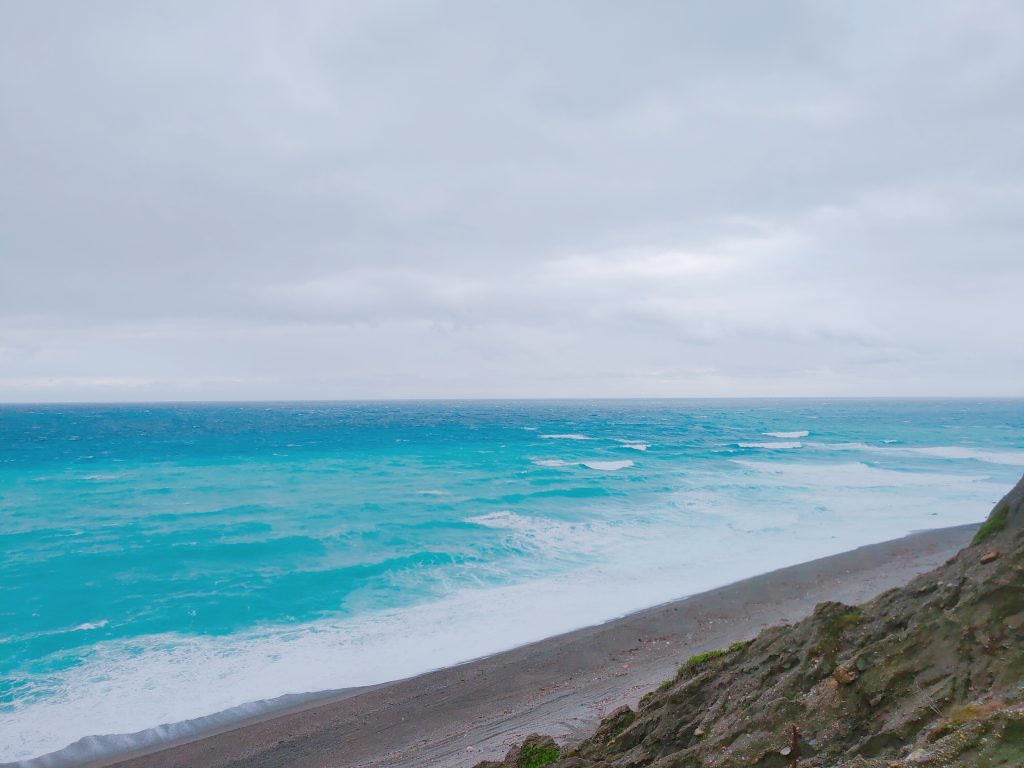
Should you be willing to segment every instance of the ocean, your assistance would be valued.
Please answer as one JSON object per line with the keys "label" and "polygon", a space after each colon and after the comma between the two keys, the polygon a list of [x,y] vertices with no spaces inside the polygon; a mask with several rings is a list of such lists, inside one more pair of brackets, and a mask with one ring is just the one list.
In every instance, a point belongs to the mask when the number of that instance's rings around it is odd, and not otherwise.
{"label": "ocean", "polygon": [[0,763],[72,764],[109,751],[130,749],[258,713],[320,691],[385,682],[502,650],[776,568],[926,529],[979,521],[1024,471],[1024,401],[958,400],[622,400],[0,406]]}

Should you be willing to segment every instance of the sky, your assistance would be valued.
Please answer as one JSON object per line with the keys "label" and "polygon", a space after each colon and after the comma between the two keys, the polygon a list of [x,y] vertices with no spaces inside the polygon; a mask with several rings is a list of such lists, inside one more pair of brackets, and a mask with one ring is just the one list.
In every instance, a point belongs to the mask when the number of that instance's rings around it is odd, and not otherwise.
{"label": "sky", "polygon": [[0,0],[0,402],[284,399],[773,396],[1024,396],[1024,4],[1017,2],[523,2],[386,0],[333,2],[66,2]]}

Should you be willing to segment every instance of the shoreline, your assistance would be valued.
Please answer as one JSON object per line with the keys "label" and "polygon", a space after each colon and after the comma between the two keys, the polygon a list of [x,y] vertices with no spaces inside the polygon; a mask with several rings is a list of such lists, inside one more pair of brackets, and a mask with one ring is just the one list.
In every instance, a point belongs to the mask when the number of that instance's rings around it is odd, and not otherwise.
{"label": "shoreline", "polygon": [[420,766],[424,765],[471,766],[483,759],[503,758],[508,745],[539,729],[563,741],[576,739],[621,704],[635,705],[641,695],[672,675],[687,657],[752,637],[765,626],[798,621],[823,600],[860,603],[944,562],[966,544],[977,525],[965,525],[912,533],[907,536],[791,566],[464,663],[373,686],[299,695],[304,701],[202,729],[196,733],[150,746],[89,759],[53,761],[60,752],[12,765],[96,768],[167,768],[184,765],[242,768],[278,766]]}

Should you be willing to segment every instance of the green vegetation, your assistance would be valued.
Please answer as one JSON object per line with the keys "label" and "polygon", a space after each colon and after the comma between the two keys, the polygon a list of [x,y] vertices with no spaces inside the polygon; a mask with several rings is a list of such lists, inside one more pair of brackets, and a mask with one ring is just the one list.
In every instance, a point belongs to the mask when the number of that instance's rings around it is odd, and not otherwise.
{"label": "green vegetation", "polygon": [[987,519],[978,530],[972,541],[972,545],[976,545],[981,543],[993,535],[1005,529],[1008,523],[1009,509],[1009,505],[1004,499],[995,507]]}
{"label": "green vegetation", "polygon": [[554,763],[558,760],[560,753],[559,747],[555,746],[547,746],[542,744],[526,743],[522,748],[517,763],[517,768],[537,768]]}
{"label": "green vegetation", "polygon": [[680,669],[681,671],[699,668],[712,659],[720,657],[728,652],[724,649],[716,649],[704,653],[695,655],[686,660]]}
{"label": "green vegetation", "polygon": [[[731,644],[727,649],[716,649],[703,653],[695,655],[686,660],[680,667],[677,674],[676,679],[678,679],[685,673],[696,670],[704,666],[707,662],[725,655],[737,652],[745,648],[752,641],[742,641]],[[659,688],[660,691],[669,687],[674,681],[665,681]]]}

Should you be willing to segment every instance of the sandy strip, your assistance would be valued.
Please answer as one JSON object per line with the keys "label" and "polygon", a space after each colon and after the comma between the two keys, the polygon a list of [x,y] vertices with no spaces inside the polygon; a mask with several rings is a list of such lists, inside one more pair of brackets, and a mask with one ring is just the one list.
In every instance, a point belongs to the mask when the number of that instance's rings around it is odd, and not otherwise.
{"label": "sandy strip", "polygon": [[975,526],[963,526],[918,534],[780,570],[614,620],[453,667],[377,687],[339,693],[310,706],[149,753],[90,764],[123,768],[343,768],[351,766],[469,766],[482,759],[503,757],[508,745],[537,730],[564,742],[589,732],[600,718],[625,702],[634,707],[641,695],[675,673],[677,666],[689,656],[754,636],[764,626],[801,619],[823,600],[859,603],[944,562],[968,541]]}

